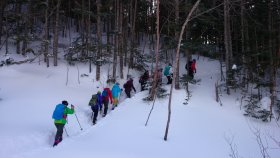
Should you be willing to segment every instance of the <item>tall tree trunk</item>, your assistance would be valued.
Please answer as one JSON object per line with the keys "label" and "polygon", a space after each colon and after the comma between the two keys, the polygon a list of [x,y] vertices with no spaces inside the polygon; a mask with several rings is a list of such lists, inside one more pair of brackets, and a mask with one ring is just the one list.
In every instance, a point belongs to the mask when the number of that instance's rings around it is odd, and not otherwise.
{"label": "tall tree trunk", "polygon": [[[175,0],[175,22],[176,28],[178,27],[179,29],[179,25],[181,24],[179,24],[180,18],[179,14],[180,12],[179,7],[180,3],[179,0]],[[179,69],[180,71],[179,66],[180,65],[179,62],[181,61],[178,61],[176,66],[177,70],[174,71],[177,71],[176,75],[178,75],[174,78],[176,79],[175,82],[175,89],[179,89],[180,88],[179,83]],[[175,32],[175,36],[177,43],[179,38],[180,33],[178,29],[176,29]],[[179,55],[180,57],[180,54]]]}
{"label": "tall tree trunk", "polygon": [[[82,17],[80,22],[81,30],[80,29],[81,35],[82,45],[86,44],[85,43],[85,33],[86,29],[84,28],[86,28],[85,23],[85,0],[82,0],[82,6],[81,10],[82,14]],[[85,50],[83,47],[81,51],[82,58],[86,57]]]}
{"label": "tall tree trunk", "polygon": [[159,26],[160,22],[159,24],[160,12],[160,0],[155,1],[157,2],[157,6],[156,19],[156,38],[157,36],[156,41],[157,42],[156,45],[155,54],[156,60],[153,78],[153,83],[150,95],[149,99],[154,100],[156,93],[157,86],[158,80],[158,72],[159,74],[158,69],[159,52],[160,38],[160,28]]}
{"label": "tall tree trunk", "polygon": [[[91,52],[89,49],[90,46],[91,48],[91,28],[90,30],[91,26],[91,0],[88,0],[88,16],[87,33],[86,46],[87,56],[88,56],[92,57]],[[91,74],[92,69],[91,66],[91,62],[92,62],[90,58],[89,63],[89,71]]]}
{"label": "tall tree trunk", "polygon": [[101,48],[102,41],[101,37],[102,39],[101,34],[101,20],[100,16],[101,2],[100,0],[96,0],[97,10],[97,42],[98,40],[97,49],[97,58],[98,60],[96,68],[96,80],[98,81],[100,80],[100,76],[101,60],[101,53],[102,49]]}
{"label": "tall tree trunk", "polygon": [[[176,73],[179,73],[175,70],[177,70],[177,64],[179,61],[179,57],[181,42],[183,34],[188,23],[189,22],[192,15],[194,11],[198,6],[201,0],[197,0],[195,4],[193,6],[187,17],[187,18],[184,23],[181,29],[181,30],[178,43],[177,45],[176,54],[176,60],[174,76],[176,79]],[[166,128],[165,133],[164,140],[167,141],[167,139],[169,128],[170,121],[171,115],[171,102],[172,98],[173,86],[175,83],[175,78],[172,82],[170,90],[169,102],[168,107],[168,116]]]}
{"label": "tall tree trunk", "polygon": [[3,20],[4,11],[6,4],[7,1],[5,0],[1,0],[0,3],[0,46],[2,43],[2,38],[1,40],[2,36],[2,34],[3,32],[2,33],[3,28],[3,24],[4,18]]}
{"label": "tall tree trunk", "polygon": [[119,48],[120,64],[120,78],[122,79],[124,78],[123,67],[123,52],[124,38],[123,23],[123,1],[120,1],[120,7],[119,18],[120,16],[119,25],[119,31],[120,29],[119,36],[120,34],[119,39]]}
{"label": "tall tree trunk", "polygon": [[229,4],[229,0],[224,0],[224,38],[225,50],[226,50],[225,54],[226,66],[226,74],[227,94],[230,94],[230,90],[229,87],[231,78],[230,67],[231,69],[232,53],[232,47],[231,32],[230,21],[230,17],[229,12],[230,14]]}
{"label": "tall tree trunk", "polygon": [[117,56],[119,49],[119,20],[120,22],[119,17],[120,13],[119,8],[120,10],[119,6],[119,2],[120,4],[119,0],[116,0],[115,3],[116,12],[115,13],[115,30],[116,32],[114,36],[115,43],[115,47],[113,55],[113,78],[116,79],[117,61]]}
{"label": "tall tree trunk", "polygon": [[49,53],[48,54],[49,48],[49,44],[48,35],[49,37],[48,32],[49,29],[48,26],[49,28],[48,23],[48,16],[49,16],[48,14],[49,0],[46,0],[45,16],[44,32],[44,39],[43,43],[44,49],[44,60],[46,63],[48,68],[49,66],[49,60],[48,55]]}
{"label": "tall tree trunk", "polygon": [[59,23],[59,12],[60,8],[61,0],[57,0],[56,12],[55,19],[54,37],[53,42],[53,54],[54,62],[54,66],[55,66],[59,65],[57,64],[58,54],[58,39]]}
{"label": "tall tree trunk", "polygon": [[[20,44],[21,38],[20,23],[20,19],[17,19],[16,26],[16,53],[19,54],[21,53]],[[16,11],[15,11],[17,15],[20,15],[21,13],[21,3],[16,3]]]}
{"label": "tall tree trunk", "polygon": [[272,29],[273,23],[272,10],[273,10],[272,6],[272,2],[270,1],[269,1],[268,19],[268,23],[269,39],[268,44],[269,48],[270,66],[270,84],[271,82],[270,88],[271,98],[270,96],[271,101],[270,110],[270,121],[272,117],[272,111],[274,103],[275,105],[276,95],[276,77],[277,79],[276,72],[276,64],[274,64],[275,62],[275,56],[273,48],[272,39],[273,41],[272,37],[273,27]]}
{"label": "tall tree trunk", "polygon": [[134,12],[132,18],[133,18],[132,22],[131,37],[132,37],[131,44],[130,60],[129,64],[129,68],[132,68],[133,70],[134,60],[134,53],[136,45],[136,36],[135,27],[136,23],[137,9],[137,0],[134,0],[134,9],[133,7],[134,11],[133,9]]}

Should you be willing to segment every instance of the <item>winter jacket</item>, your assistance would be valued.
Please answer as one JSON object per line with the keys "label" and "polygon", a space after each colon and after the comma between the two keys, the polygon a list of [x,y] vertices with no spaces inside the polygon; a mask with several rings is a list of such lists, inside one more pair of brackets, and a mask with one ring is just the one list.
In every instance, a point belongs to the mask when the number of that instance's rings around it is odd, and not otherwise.
{"label": "winter jacket", "polygon": [[67,120],[66,121],[67,117],[67,114],[73,114],[74,113],[74,109],[73,109],[66,107],[65,106],[63,118],[59,120],[54,120],[54,123],[65,124],[66,124]]}
{"label": "winter jacket", "polygon": [[143,83],[142,84],[147,82],[148,78],[149,80],[149,74],[147,70],[140,78],[139,81],[139,83]]}
{"label": "winter jacket", "polygon": [[118,84],[114,84],[112,88],[112,96],[113,98],[117,98],[118,96],[121,91],[121,90]]}
{"label": "winter jacket", "polygon": [[136,90],[133,84],[133,80],[131,79],[127,81],[124,85],[125,91],[129,92],[133,89],[136,93]]}
{"label": "winter jacket", "polygon": [[102,91],[107,91],[107,95],[105,96],[103,96],[103,92],[102,93],[102,101],[106,101],[104,100],[108,101],[110,98],[111,103],[113,101],[112,97],[112,93],[110,89],[111,88],[104,88],[104,90]]}
{"label": "winter jacket", "polygon": [[191,64],[191,70],[196,73],[196,62],[194,60]]}

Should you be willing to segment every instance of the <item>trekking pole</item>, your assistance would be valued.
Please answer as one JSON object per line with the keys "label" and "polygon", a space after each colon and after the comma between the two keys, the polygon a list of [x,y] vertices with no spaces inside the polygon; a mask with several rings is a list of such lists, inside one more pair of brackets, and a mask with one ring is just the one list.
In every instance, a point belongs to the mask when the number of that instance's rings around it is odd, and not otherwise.
{"label": "trekking pole", "polygon": [[75,116],[79,125],[81,130],[83,130],[83,128],[82,128],[78,118],[76,114],[75,115]]}
{"label": "trekking pole", "polygon": [[69,137],[69,135],[65,127],[64,128],[65,132],[68,137]]}

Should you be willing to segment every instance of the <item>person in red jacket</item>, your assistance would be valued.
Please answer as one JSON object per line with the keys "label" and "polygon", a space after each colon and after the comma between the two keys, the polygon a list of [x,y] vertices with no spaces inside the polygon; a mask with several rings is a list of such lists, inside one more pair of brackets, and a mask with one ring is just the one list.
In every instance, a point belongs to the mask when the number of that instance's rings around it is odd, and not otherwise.
{"label": "person in red jacket", "polygon": [[193,59],[191,66],[192,71],[195,73],[196,73],[196,61],[197,60]]}
{"label": "person in red jacket", "polygon": [[104,112],[102,116],[104,117],[108,114],[107,113],[109,102],[110,99],[112,105],[113,100],[112,95],[112,93],[110,89],[111,88],[104,88],[103,92],[102,93],[102,100],[104,107]]}

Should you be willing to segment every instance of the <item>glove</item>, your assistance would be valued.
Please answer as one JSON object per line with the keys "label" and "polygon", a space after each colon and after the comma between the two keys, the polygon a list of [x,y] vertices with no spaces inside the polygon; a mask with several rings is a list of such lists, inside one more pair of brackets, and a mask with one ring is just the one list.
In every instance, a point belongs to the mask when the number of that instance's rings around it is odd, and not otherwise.
{"label": "glove", "polygon": [[74,105],[71,104],[71,109],[74,109]]}
{"label": "glove", "polygon": [[120,90],[123,91],[123,89]]}

